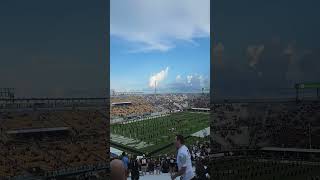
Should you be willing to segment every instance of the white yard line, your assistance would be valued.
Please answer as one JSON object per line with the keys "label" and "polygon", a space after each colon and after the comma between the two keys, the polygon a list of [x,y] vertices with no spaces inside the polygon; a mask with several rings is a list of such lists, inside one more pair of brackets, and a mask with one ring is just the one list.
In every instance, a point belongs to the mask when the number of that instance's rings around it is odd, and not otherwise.
{"label": "white yard line", "polygon": [[113,134],[111,134],[110,137],[111,137],[111,141],[124,145],[138,149],[146,148],[147,147],[152,146],[155,144],[149,143],[135,139],[129,138],[124,136]]}
{"label": "white yard line", "polygon": [[191,136],[204,138],[205,137],[206,137],[210,135],[210,127],[208,127],[206,128],[201,130],[197,132],[192,134]]}

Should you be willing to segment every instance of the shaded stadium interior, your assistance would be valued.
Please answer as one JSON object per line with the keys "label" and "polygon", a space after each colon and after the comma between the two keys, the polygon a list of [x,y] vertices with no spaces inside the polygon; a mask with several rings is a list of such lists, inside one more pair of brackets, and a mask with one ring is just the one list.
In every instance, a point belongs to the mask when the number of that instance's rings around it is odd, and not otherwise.
{"label": "shaded stadium interior", "polygon": [[53,98],[11,99],[0,99],[0,106],[1,110],[0,117],[0,136],[1,134],[0,143],[0,179],[14,178],[19,179],[49,179],[53,178],[58,179],[74,179],[84,177],[98,177],[104,179],[108,177],[109,171],[109,140],[107,106],[108,98]]}
{"label": "shaded stadium interior", "polygon": [[217,101],[212,105],[211,138],[211,147],[213,151],[210,157],[210,171],[213,179],[315,179],[319,177],[320,162],[320,150],[319,131],[320,105],[319,96],[304,98],[280,98],[258,99],[232,99]]}

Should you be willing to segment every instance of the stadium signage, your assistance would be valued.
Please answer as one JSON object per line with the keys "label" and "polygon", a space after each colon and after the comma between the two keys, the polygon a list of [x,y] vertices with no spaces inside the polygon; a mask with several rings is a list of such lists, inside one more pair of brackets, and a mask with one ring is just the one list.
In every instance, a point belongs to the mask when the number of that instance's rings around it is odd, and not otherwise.
{"label": "stadium signage", "polygon": [[296,84],[296,88],[299,89],[311,89],[314,88],[312,89],[320,88],[320,83],[302,83],[300,84]]}

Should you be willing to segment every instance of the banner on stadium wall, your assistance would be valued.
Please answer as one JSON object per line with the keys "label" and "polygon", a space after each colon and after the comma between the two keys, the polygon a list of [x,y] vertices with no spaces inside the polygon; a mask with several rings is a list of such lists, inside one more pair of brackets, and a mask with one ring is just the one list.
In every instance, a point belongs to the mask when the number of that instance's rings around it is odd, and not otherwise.
{"label": "banner on stadium wall", "polygon": [[301,89],[308,89],[315,88],[313,89],[320,88],[320,83],[300,83],[302,84],[298,84],[297,83],[296,88]]}

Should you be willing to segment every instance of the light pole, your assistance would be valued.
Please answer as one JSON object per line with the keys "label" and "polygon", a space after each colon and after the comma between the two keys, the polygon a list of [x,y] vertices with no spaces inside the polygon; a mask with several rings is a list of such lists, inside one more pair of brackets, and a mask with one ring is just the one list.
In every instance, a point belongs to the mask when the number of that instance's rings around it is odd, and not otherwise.
{"label": "light pole", "polygon": [[312,149],[312,145],[311,136],[311,126],[309,122],[309,148]]}

